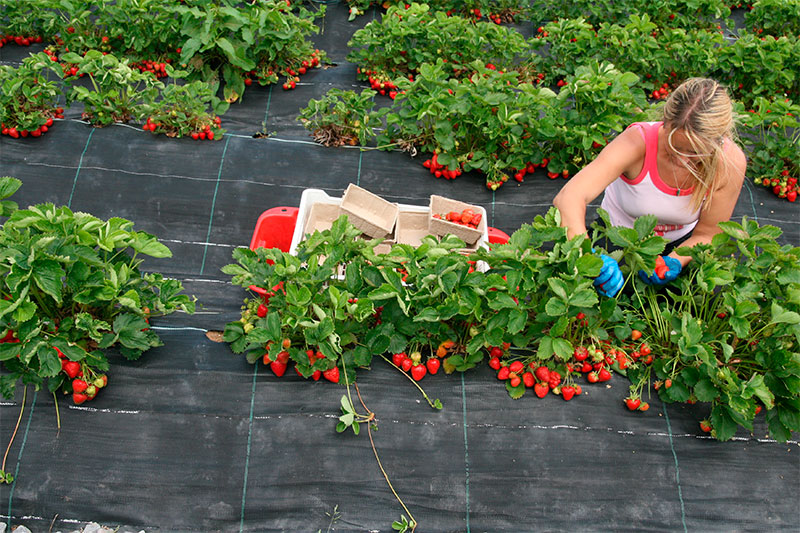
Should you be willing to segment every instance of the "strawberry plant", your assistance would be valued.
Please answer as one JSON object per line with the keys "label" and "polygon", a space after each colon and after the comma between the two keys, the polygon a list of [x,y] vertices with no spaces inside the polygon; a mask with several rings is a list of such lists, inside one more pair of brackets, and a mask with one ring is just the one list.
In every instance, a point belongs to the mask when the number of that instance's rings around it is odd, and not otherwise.
{"label": "strawberry plant", "polygon": [[441,11],[433,12],[429,5],[415,3],[404,9],[401,4],[389,8],[381,20],[372,22],[354,33],[348,44],[352,49],[347,56],[348,60],[358,65],[360,77],[369,80],[372,88],[382,94],[396,94],[398,78],[411,79],[418,74],[420,66],[424,63],[434,63],[440,58],[452,68],[452,77],[469,76],[473,72],[469,64],[479,59],[492,68],[506,70],[515,67],[516,60],[523,57],[530,62],[536,61],[539,57],[530,53],[529,47],[519,32],[483,22],[476,22],[460,17],[450,17]]}
{"label": "strawberry plant", "polygon": [[634,89],[639,77],[629,72],[621,72],[608,63],[595,63],[577,67],[574,76],[568,77],[558,94],[556,105],[545,108],[540,128],[544,141],[544,150],[548,157],[548,177],[553,178],[560,176],[565,178],[590,162],[606,144],[611,135],[623,130],[628,124],[644,118],[643,109],[647,107],[643,92]]}
{"label": "strawberry plant", "polygon": [[721,80],[725,80],[731,88],[733,96],[747,105],[757,96],[783,95],[794,100],[800,99],[800,43],[796,37],[776,37],[769,35],[764,37],[742,30],[735,42],[719,50],[717,62]]}
{"label": "strawberry plant", "polygon": [[325,54],[314,48],[308,37],[320,30],[313,21],[326,13],[324,4],[315,13],[303,7],[292,8],[286,0],[263,0],[242,6],[230,0],[221,3],[209,0],[199,0],[190,6],[178,5],[174,9],[181,22],[181,37],[186,40],[181,45],[180,62],[202,80],[220,79],[224,83],[223,90],[225,101],[232,102],[239,100],[248,84],[255,80],[264,85],[277,82],[279,74],[286,77],[285,88],[294,88],[294,83],[309,69],[319,66],[325,59]]}
{"label": "strawberry plant", "polygon": [[627,369],[633,395],[638,396],[653,379],[659,396],[665,402],[709,402],[711,406],[710,426],[712,435],[720,440],[730,440],[739,425],[753,431],[753,419],[762,406],[766,408],[766,418],[771,436],[781,442],[789,439],[792,431],[800,430],[800,355],[797,348],[800,335],[800,247],[780,246],[776,241],[782,232],[774,226],[761,226],[745,217],[740,224],[732,221],[720,223],[721,232],[714,237],[711,244],[679,249],[679,254],[691,256],[692,260],[673,284],[658,292],[636,280],[630,311],[645,323],[644,335],[656,359],[651,366],[638,366]]}
{"label": "strawberry plant", "polygon": [[305,128],[309,130],[316,141],[326,146],[341,146],[345,144],[353,146],[357,144],[365,145],[377,135],[376,130],[382,126],[381,116],[385,114],[384,110],[373,111],[373,100],[375,93],[371,90],[364,90],[359,94],[352,91],[334,89],[329,90],[321,99],[311,99],[306,107],[300,110],[299,118]]}
{"label": "strawberry plant", "polygon": [[34,43],[41,43],[43,39],[52,35],[46,28],[45,20],[42,16],[42,10],[44,6],[44,0],[36,0],[21,2],[14,0],[0,0],[0,47],[10,41],[20,46],[28,46]]}
{"label": "strawberry plant", "polygon": [[436,176],[451,178],[472,170],[478,170],[486,176],[486,186],[494,190],[508,180],[510,174],[538,165],[543,156],[538,142],[543,138],[539,131],[547,127],[545,121],[539,121],[539,110],[554,103],[555,95],[551,90],[528,83],[518,83],[516,72],[502,72],[488,68],[477,60],[468,66],[476,72],[470,78],[450,79],[444,62],[440,60],[435,64],[424,64],[414,82],[400,85],[406,92],[397,97],[386,119],[387,128],[378,138],[378,145],[389,149],[397,145],[434,153],[436,158],[427,165]]}
{"label": "strawberry plant", "polygon": [[[196,81],[180,85],[176,83],[167,84],[161,92],[161,98],[153,104],[148,118],[144,126],[145,130],[157,134],[162,133],[169,137],[179,137],[190,136],[194,139],[220,140],[225,130],[220,127],[221,123],[220,116],[215,116],[214,112],[226,108],[229,104],[216,97],[213,86],[201,81]],[[169,66],[167,70],[174,76],[179,76],[184,73],[178,71],[174,73]]]}
{"label": "strawberry plant", "polygon": [[[150,317],[166,315],[179,310],[194,312],[194,300],[183,294],[180,282],[140,270],[144,256],[171,257],[171,252],[152,235],[132,229],[133,223],[118,217],[104,221],[90,215],[44,203],[20,210],[12,201],[3,200],[2,215],[8,217],[0,230],[2,282],[0,286],[0,324],[4,337],[0,345],[0,357],[6,372],[0,378],[0,394],[7,398],[13,394],[17,381],[40,388],[46,380],[49,391],[71,394],[76,405],[92,399],[108,383],[109,362],[102,350],[116,348],[126,359],[137,360],[146,349],[163,344],[148,323]],[[7,198],[22,184],[18,179],[0,178],[0,197]]]}
{"label": "strawberry plant", "polygon": [[105,126],[118,122],[126,123],[132,119],[141,119],[146,115],[163,85],[150,74],[140,72],[130,67],[127,60],[95,50],[90,50],[83,56],[70,52],[60,56],[63,60],[75,65],[77,70],[65,79],[70,82],[76,75],[85,74],[90,80],[91,84],[89,88],[79,85],[73,85],[66,96],[67,104],[78,101],[84,105],[82,118],[99,127]]}
{"label": "strawberry plant", "polygon": [[797,182],[800,177],[800,118],[800,106],[785,98],[771,100],[759,96],[753,104],[753,108],[744,113],[744,107],[740,105],[739,109],[743,124],[740,128],[742,141],[748,153],[748,174],[757,185],[762,185],[771,190],[774,194],[791,202],[796,201],[798,191]]}
{"label": "strawberry plant", "polygon": [[745,12],[744,19],[745,27],[756,34],[766,34],[775,36],[800,37],[800,4],[781,0],[756,0],[751,4],[751,9]]}
{"label": "strawberry plant", "polygon": [[61,89],[55,82],[48,79],[46,67],[51,63],[44,53],[28,56],[17,69],[6,65],[0,66],[0,123],[3,135],[8,135],[14,138],[31,136],[39,137],[53,125],[53,118],[63,117],[56,106],[58,98],[61,94]]}
{"label": "strawberry plant", "polygon": [[[444,12],[449,16],[458,15],[476,20],[480,20],[484,16],[496,23],[512,22],[530,14],[531,10],[528,4],[520,0],[429,0],[421,3],[429,6],[431,10]],[[366,9],[375,4],[391,9],[391,2],[379,2],[375,0],[346,0],[350,7],[348,20],[353,21],[357,16],[363,15]],[[409,9],[418,2],[401,2],[395,4]]]}

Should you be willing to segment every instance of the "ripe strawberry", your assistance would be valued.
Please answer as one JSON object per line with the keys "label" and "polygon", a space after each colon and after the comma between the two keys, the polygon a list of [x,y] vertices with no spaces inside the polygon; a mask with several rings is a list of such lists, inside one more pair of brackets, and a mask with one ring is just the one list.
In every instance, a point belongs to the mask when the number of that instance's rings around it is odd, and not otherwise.
{"label": "ripe strawberry", "polygon": [[650,408],[649,403],[643,401],[639,407],[640,412],[641,411],[646,411]]}
{"label": "ripe strawberry", "polygon": [[575,390],[573,386],[565,386],[561,388],[561,390],[562,398],[567,401],[571,400],[574,396],[575,394]]}
{"label": "ripe strawberry", "polygon": [[75,378],[80,373],[81,369],[79,363],[74,361],[63,361],[62,364],[62,368],[69,378]]}
{"label": "ripe strawberry", "polygon": [[519,361],[515,361],[511,363],[509,367],[510,371],[515,373],[519,373],[523,371],[524,367],[523,363]]}
{"label": "ripe strawberry", "polygon": [[591,383],[596,383],[599,381],[599,377],[597,373],[595,372],[591,372],[587,374],[587,380]]}
{"label": "ripe strawberry", "polygon": [[289,358],[289,353],[286,351],[282,351],[280,352],[279,352],[276,358],[277,362],[284,364],[288,364]]}
{"label": "ripe strawberry", "polygon": [[598,379],[603,382],[607,381],[611,379],[611,375],[609,371],[605,368],[602,368],[598,373]]}
{"label": "ripe strawberry", "polygon": [[482,215],[481,213],[477,213],[475,214],[474,214],[470,222],[470,224],[476,227],[479,226],[482,219]]}
{"label": "ripe strawberry", "polygon": [[640,346],[640,347],[639,351],[641,355],[646,356],[651,354],[651,349],[648,344],[644,343]]}
{"label": "ripe strawberry", "polygon": [[411,369],[413,365],[413,361],[408,357],[405,357],[401,363],[401,369],[407,372]]}
{"label": "ripe strawberry", "polygon": [[534,392],[539,398],[543,398],[547,395],[549,391],[549,387],[544,383],[536,383],[534,386]]}
{"label": "ripe strawberry", "polygon": [[641,338],[642,334],[641,331],[634,329],[633,331],[632,329],[631,338],[634,342],[635,341]]}
{"label": "ripe strawberry", "polygon": [[630,397],[624,400],[626,405],[628,409],[633,411],[638,409],[640,406],[641,402],[640,398],[630,398]]}
{"label": "ripe strawberry", "polygon": [[672,380],[668,378],[664,380],[664,385],[666,388],[670,388],[672,385]]}
{"label": "ripe strawberry", "polygon": [[81,379],[75,378],[72,383],[73,392],[78,393],[82,393],[86,390],[88,386],[87,382]]}
{"label": "ripe strawberry", "polygon": [[73,402],[77,405],[79,405],[83,403],[89,399],[87,395],[82,393],[73,393]]}
{"label": "ripe strawberry", "polygon": [[757,415],[761,412],[762,408],[762,406],[760,405],[756,405],[755,411],[755,415]]}
{"label": "ripe strawberry", "polygon": [[502,365],[500,359],[497,357],[492,357],[489,361],[489,367],[495,370],[499,370]]}
{"label": "ripe strawberry", "polygon": [[270,368],[277,377],[282,377],[287,369],[287,363],[282,363],[278,361],[272,361],[270,364]]}
{"label": "ripe strawberry", "polygon": [[518,375],[514,374],[510,379],[509,381],[511,386],[514,387],[518,387],[521,383],[521,379]]}
{"label": "ripe strawberry", "polygon": [[530,372],[525,372],[522,377],[525,386],[529,388],[534,386],[535,384],[535,379],[534,375]]}
{"label": "ripe strawberry", "polygon": [[429,358],[426,363],[427,369],[430,374],[435,375],[439,371],[441,364],[440,360],[436,358]]}
{"label": "ripe strawberry", "polygon": [[700,427],[702,431],[708,433],[712,431],[712,427],[709,421],[707,420],[702,420],[700,423]]}
{"label": "ripe strawberry", "polygon": [[333,367],[333,368],[326,370],[322,373],[324,378],[329,381],[334,383],[338,383],[340,378],[340,373],[338,367]]}
{"label": "ripe strawberry", "polygon": [[401,366],[403,361],[407,356],[404,352],[399,352],[401,353],[397,353],[393,354],[392,358],[392,362],[397,366]]}
{"label": "ripe strawberry", "polygon": [[580,346],[574,349],[574,358],[578,361],[585,361],[588,357],[588,352],[587,348],[583,346]]}
{"label": "ripe strawberry", "polygon": [[264,365],[270,365],[270,363],[272,363],[271,357],[270,359],[269,354],[268,352],[264,354],[262,358],[262,361]]}
{"label": "ripe strawberry", "polygon": [[510,368],[506,366],[502,366],[498,372],[497,377],[498,380],[504,380],[508,379],[510,374]]}
{"label": "ripe strawberry", "polygon": [[262,318],[266,316],[267,315],[268,309],[266,305],[262,304],[261,303],[257,309],[257,316]]}
{"label": "ripe strawberry", "polygon": [[502,349],[498,347],[492,347],[490,351],[490,356],[499,358],[503,356],[504,353]]}
{"label": "ripe strawberry", "polygon": [[424,378],[427,373],[427,367],[422,364],[418,364],[411,367],[411,376],[415,381],[419,381]]}
{"label": "ripe strawberry", "polygon": [[544,366],[540,366],[535,369],[535,375],[540,381],[547,382],[550,377],[550,372],[548,368]]}
{"label": "ripe strawberry", "polygon": [[314,381],[318,381],[320,378],[322,374],[323,373],[319,370],[315,370],[311,376]]}
{"label": "ripe strawberry", "polygon": [[559,373],[555,371],[551,371],[550,376],[548,380],[548,384],[552,390],[557,387],[558,387],[561,382],[562,377]]}

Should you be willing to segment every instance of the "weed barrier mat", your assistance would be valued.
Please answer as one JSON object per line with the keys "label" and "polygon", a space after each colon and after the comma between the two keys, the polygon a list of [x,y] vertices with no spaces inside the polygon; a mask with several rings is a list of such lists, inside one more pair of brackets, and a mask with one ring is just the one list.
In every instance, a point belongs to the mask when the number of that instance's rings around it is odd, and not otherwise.
{"label": "weed barrier mat", "polygon": [[[174,315],[151,322],[165,343],[133,363],[110,351],[110,386],[91,403],[76,406],[59,397],[60,431],[53,395],[28,388],[19,427],[6,464],[16,481],[0,487],[0,517],[8,526],[24,524],[35,532],[72,530],[91,521],[128,531],[388,531],[403,512],[380,472],[367,436],[334,431],[343,387],[287,375],[280,379],[204,335],[237,318],[245,292],[220,271],[235,248],[248,245],[258,214],[273,206],[298,206],[302,189],[314,187],[339,197],[351,182],[396,202],[425,205],[433,193],[485,206],[489,224],[509,233],[546,211],[564,180],[549,180],[540,170],[519,186],[510,182],[496,192],[486,190],[481,176],[465,175],[455,181],[435,180],[421,165],[422,156],[315,145],[295,119],[297,110],[332,87],[359,88],[354,67],[344,60],[348,35],[370,20],[370,14],[348,24],[345,4],[330,4],[318,43],[338,66],[309,73],[293,92],[259,87],[222,117],[228,133],[216,143],[168,139],[144,133],[135,125],[93,129],[80,122],[74,108],[41,139],[0,139],[0,174],[19,177],[24,185],[12,199],[24,206],[48,201],[103,218],[118,216],[157,236],[174,252],[171,259],[148,259],[143,267],[179,279],[200,304],[195,315]],[[731,442],[719,443],[699,431],[698,421],[707,416],[707,405],[664,405],[653,393],[648,413],[628,412],[622,404],[628,381],[618,376],[606,386],[585,386],[583,395],[566,404],[559,397],[510,399],[486,365],[462,374],[430,376],[420,384],[445,407],[434,412],[405,378],[376,357],[371,370],[359,372],[359,388],[366,405],[377,415],[376,447],[394,488],[419,523],[418,531],[797,531],[800,526],[800,449],[797,436],[785,444],[770,439],[761,416],[752,434],[740,430]],[[783,228],[782,243],[800,244],[800,219],[795,206],[746,181],[732,219],[747,217]],[[23,404],[23,387],[19,385],[14,399],[0,401],[0,443],[8,444]],[[30,51],[8,46],[0,50],[0,61],[13,64]],[[261,129],[275,134],[270,138],[252,138]]]}

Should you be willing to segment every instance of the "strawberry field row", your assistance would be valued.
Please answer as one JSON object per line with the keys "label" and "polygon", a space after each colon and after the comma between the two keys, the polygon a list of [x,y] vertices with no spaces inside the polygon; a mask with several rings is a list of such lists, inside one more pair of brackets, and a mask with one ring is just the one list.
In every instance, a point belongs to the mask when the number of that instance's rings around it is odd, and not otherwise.
{"label": "strawberry field row", "polygon": [[[627,408],[645,410],[651,387],[664,402],[711,402],[710,426],[717,439],[731,439],[738,425],[751,429],[755,414],[764,407],[772,436],[783,441],[800,428],[800,269],[800,248],[780,247],[775,241],[781,230],[745,219],[741,224],[726,221],[712,244],[681,250],[693,258],[686,274],[661,291],[643,283],[635,273],[642,269],[650,271],[667,241],[653,234],[654,217],[639,218],[634,229],[595,225],[591,233],[568,240],[556,208],[513,233],[509,243],[464,256],[453,252],[465,244],[456,238],[426,238],[421,246],[395,245],[388,254],[374,254],[376,242],[359,239],[360,232],[341,217],[330,230],[314,233],[299,245],[296,256],[275,249],[235,250],[236,263],[222,268],[238,286],[261,288],[268,296],[246,299],[240,320],[227,324],[224,337],[235,353],[245,354],[249,363],[269,365],[278,377],[292,364],[301,377],[354,383],[357,369],[370,367],[374,357],[390,352],[393,364],[419,382],[427,373],[466,371],[488,360],[512,398],[522,398],[530,388],[539,398],[553,392],[568,400],[579,390],[582,375],[588,383],[611,380],[611,371],[626,375],[631,382]],[[603,261],[591,251],[604,237],[621,249],[613,253],[623,266],[627,288],[617,298],[600,298],[592,286]]]}

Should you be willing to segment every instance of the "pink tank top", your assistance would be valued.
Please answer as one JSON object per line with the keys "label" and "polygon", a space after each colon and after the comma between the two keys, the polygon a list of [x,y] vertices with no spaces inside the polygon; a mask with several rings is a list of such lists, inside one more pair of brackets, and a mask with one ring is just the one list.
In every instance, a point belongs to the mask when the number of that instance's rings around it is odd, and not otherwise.
{"label": "pink tank top", "polygon": [[613,225],[632,228],[637,217],[650,214],[655,215],[658,221],[655,232],[671,242],[684,236],[693,230],[699,218],[700,210],[692,211],[690,206],[692,189],[678,189],[669,186],[659,177],[657,165],[658,131],[662,122],[643,122],[632,124],[628,127],[639,127],[646,144],[645,162],[641,171],[634,179],[628,179],[623,174],[606,188],[601,207],[608,212]]}

